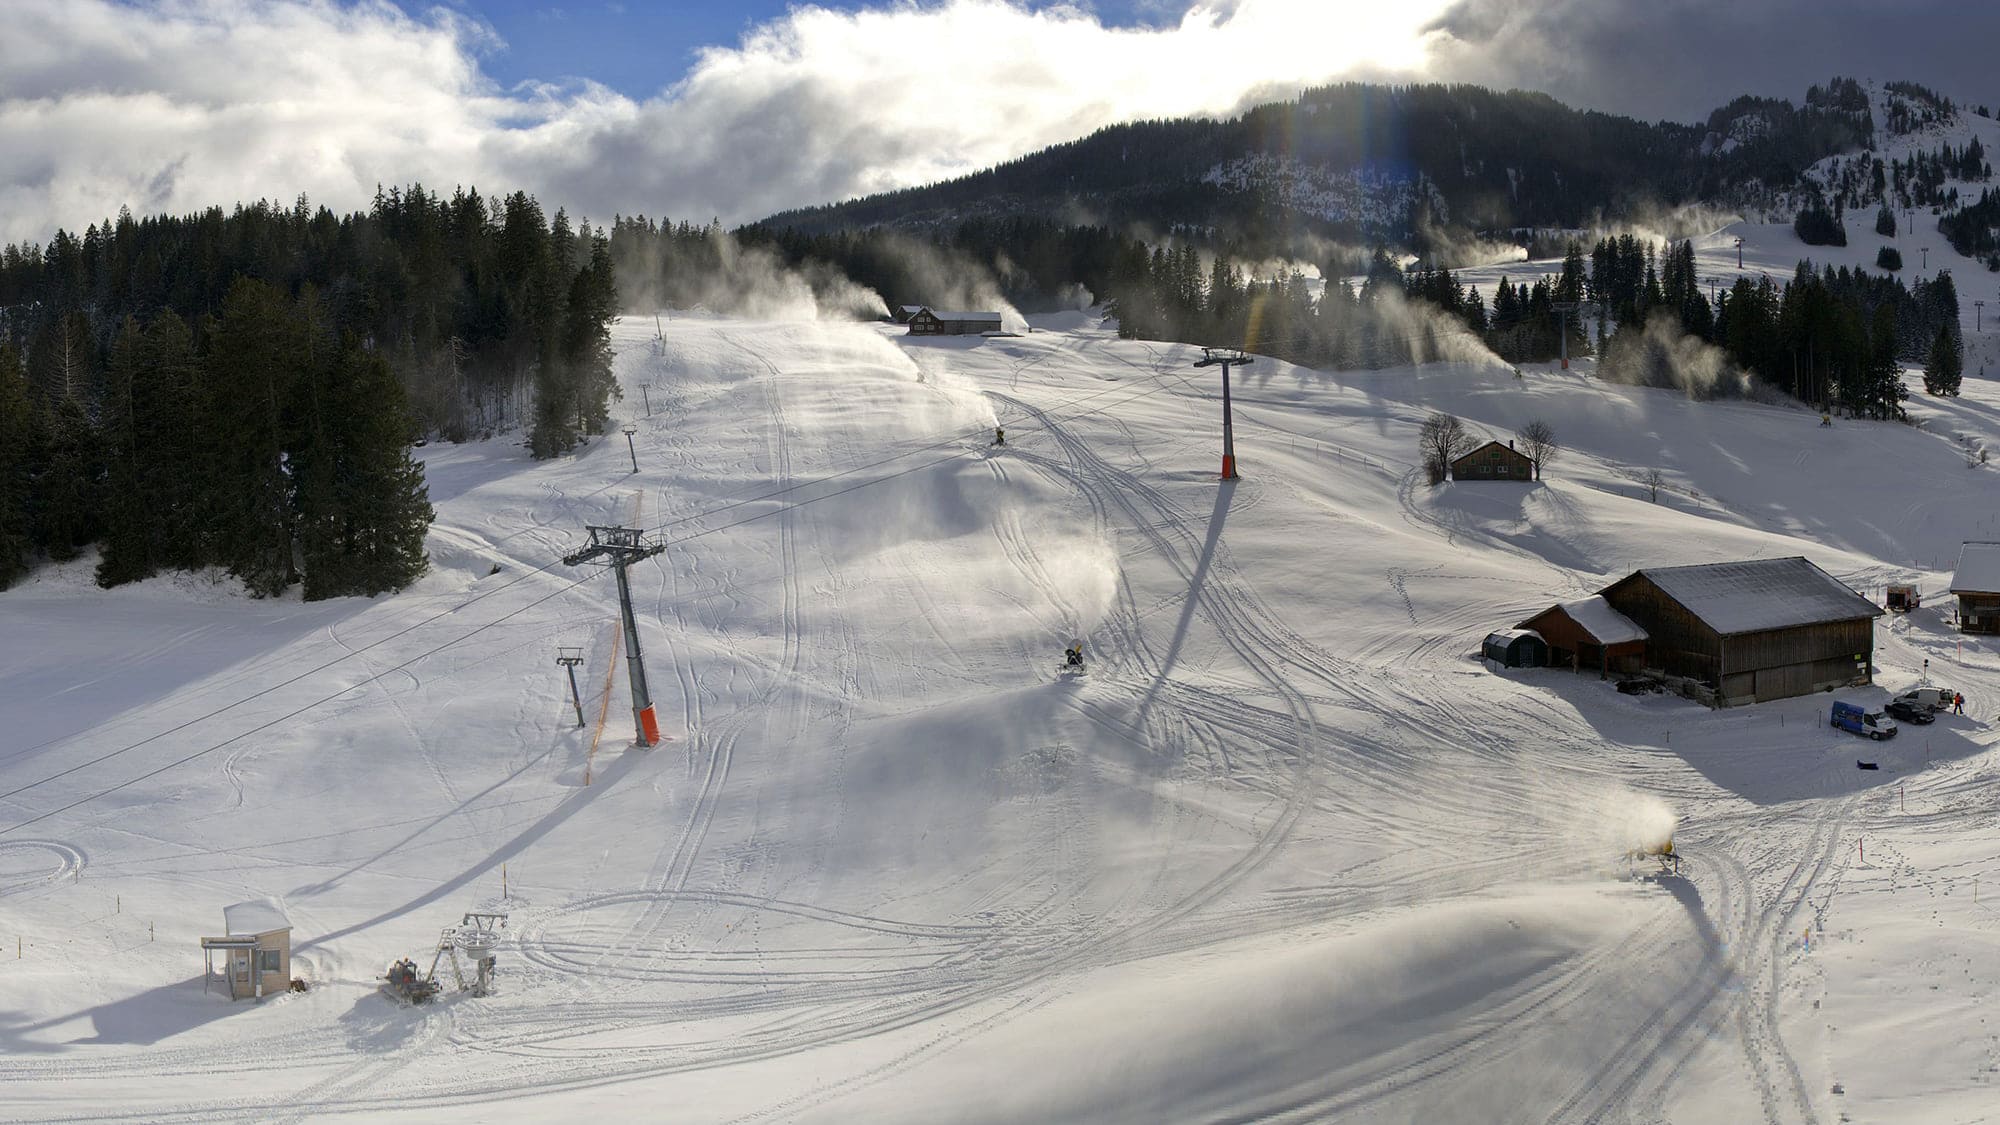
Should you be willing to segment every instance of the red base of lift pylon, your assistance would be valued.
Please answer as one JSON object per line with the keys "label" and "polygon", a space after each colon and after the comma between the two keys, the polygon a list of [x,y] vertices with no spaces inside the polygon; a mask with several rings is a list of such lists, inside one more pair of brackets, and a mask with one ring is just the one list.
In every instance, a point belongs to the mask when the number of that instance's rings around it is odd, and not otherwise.
{"label": "red base of lift pylon", "polygon": [[1236,467],[1234,457],[1225,455],[1222,462],[1221,480],[1233,480],[1237,479]]}

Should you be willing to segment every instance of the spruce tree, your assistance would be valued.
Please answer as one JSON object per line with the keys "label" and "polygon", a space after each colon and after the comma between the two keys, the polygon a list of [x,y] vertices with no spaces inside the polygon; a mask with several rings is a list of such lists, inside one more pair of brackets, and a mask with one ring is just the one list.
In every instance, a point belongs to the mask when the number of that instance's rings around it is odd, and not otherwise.
{"label": "spruce tree", "polygon": [[31,546],[30,499],[34,453],[40,442],[30,398],[26,372],[13,345],[0,341],[0,590],[9,587],[26,573]]}
{"label": "spruce tree", "polygon": [[1959,394],[1962,377],[1962,356],[1959,342],[1948,324],[1941,326],[1930,348],[1923,377],[1926,392],[1935,395],[1954,396]]}
{"label": "spruce tree", "polygon": [[[1876,230],[1879,235],[1893,237],[1897,232],[1897,225],[1895,216],[1885,201],[1878,212],[1876,223]],[[1877,176],[1879,177],[1879,166]],[[1879,182],[1877,186],[1879,192]]]}
{"label": "spruce tree", "polygon": [[106,455],[107,525],[95,578],[100,586],[109,587],[150,577],[159,567],[153,546],[158,537],[154,521],[155,511],[146,494],[147,452],[141,448],[134,402],[134,387],[145,383],[143,334],[135,318],[126,318],[107,357],[104,396],[100,430]]}
{"label": "spruce tree", "polygon": [[218,440],[210,452],[214,460],[213,494],[216,501],[216,556],[256,596],[274,596],[294,582],[291,485],[286,471],[287,410],[296,376],[299,338],[285,296],[262,281],[243,276],[232,285],[218,316],[209,325],[207,412]]}
{"label": "spruce tree", "polygon": [[409,455],[410,425],[401,390],[386,361],[348,337],[330,363],[315,367],[301,393],[301,438],[296,495],[305,599],[373,594],[405,587],[425,570],[424,542],[433,515],[422,470]]}

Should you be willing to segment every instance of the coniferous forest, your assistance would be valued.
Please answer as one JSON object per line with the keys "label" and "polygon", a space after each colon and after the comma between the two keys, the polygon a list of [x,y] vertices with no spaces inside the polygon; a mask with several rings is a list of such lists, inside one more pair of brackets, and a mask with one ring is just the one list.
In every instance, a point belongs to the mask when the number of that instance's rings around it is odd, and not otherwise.
{"label": "coniferous forest", "polygon": [[558,212],[551,221],[524,192],[489,201],[471,190],[445,197],[416,186],[378,194],[371,209],[341,217],[301,200],[290,208],[263,202],[179,217],[120,217],[34,245],[0,249],[0,588],[17,581],[36,556],[62,561],[99,546],[98,582],[109,587],[167,570],[222,566],[258,595],[277,595],[297,583],[307,599],[395,590],[424,571],[424,536],[432,513],[411,444],[432,437],[456,440],[524,427],[535,457],[557,456],[605,428],[613,385],[608,330],[618,300],[607,236]]}

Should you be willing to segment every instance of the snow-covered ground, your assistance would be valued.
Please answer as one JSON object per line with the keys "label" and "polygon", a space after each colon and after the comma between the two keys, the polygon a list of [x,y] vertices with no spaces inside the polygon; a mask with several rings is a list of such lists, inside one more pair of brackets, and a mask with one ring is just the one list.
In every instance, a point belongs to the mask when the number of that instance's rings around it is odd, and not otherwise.
{"label": "snow-covered ground", "polygon": [[[403,595],[302,605],[185,577],[99,592],[83,563],[43,570],[0,602],[0,1119],[290,1120],[325,1116],[719,1120],[1975,1120],[2000,1103],[2000,845],[1992,722],[2000,712],[2000,644],[1954,634],[1940,607],[1961,538],[2000,538],[2000,492],[1947,430],[2000,440],[2000,384],[1968,377],[1962,400],[1914,404],[1930,426],[1838,423],[1789,407],[1702,403],[1540,368],[1468,365],[1326,374],[1261,359],[1238,376],[1236,430],[1243,480],[1218,484],[1218,380],[1188,348],[1121,341],[1087,314],[1065,314],[1018,338],[910,340],[878,326],[683,319],[621,323],[618,361],[640,472],[615,437],[548,464],[505,442],[428,449],[435,571]],[[1719,712],[1551,670],[1494,674],[1474,659],[1481,636],[1643,566],[1801,553],[1866,592],[1909,576],[1934,602],[1878,629],[1876,701],[1930,673],[1966,693],[1969,709],[1879,748],[1880,772],[1854,769],[1861,743],[1826,726],[1824,696]],[[1542,485],[1423,485],[1413,469],[1417,423],[1438,408],[1495,437],[1542,417],[1567,449]],[[219,930],[223,905],[261,895],[289,912],[304,993],[233,1003],[202,990],[199,936]],[[671,742],[634,750],[610,575],[559,562],[598,523],[643,526],[668,546],[631,576],[651,682]],[[399,1008],[375,987],[391,959],[428,961],[440,928],[488,907],[510,912],[498,995]],[[1687,880],[1631,881],[1619,855],[1676,820]],[[581,730],[555,653],[583,647]],[[1061,648],[1081,637],[1092,662],[1084,678],[1057,678]],[[1654,504],[1631,481],[1656,466],[1670,483]]]}

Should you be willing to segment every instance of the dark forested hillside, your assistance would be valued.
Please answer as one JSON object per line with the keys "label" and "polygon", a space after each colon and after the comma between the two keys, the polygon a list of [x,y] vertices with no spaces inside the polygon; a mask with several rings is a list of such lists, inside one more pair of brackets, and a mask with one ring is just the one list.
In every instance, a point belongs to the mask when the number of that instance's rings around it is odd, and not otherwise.
{"label": "dark forested hillside", "polygon": [[1869,144],[1874,132],[1865,94],[1851,79],[1813,89],[1800,107],[1781,100],[1744,98],[1716,112],[1706,125],[1650,123],[1567,107],[1544,95],[1466,86],[1344,84],[1305,91],[1294,101],[1261,106],[1233,119],[1156,121],[1122,125],[950,182],[776,215],[759,225],[817,233],[887,224],[922,227],[974,217],[1055,216],[1100,225],[1199,230],[1232,239],[1254,254],[1290,253],[1304,235],[1356,242],[1409,241],[1431,228],[1575,227],[1642,206],[1725,200],[1732,191],[1776,183],[1788,188],[1806,166],[1822,157]]}
{"label": "dark forested hillside", "polygon": [[558,211],[552,222],[524,192],[490,201],[468,190],[447,198],[417,186],[379,193],[370,211],[339,217],[323,207],[261,203],[185,216],[120,217],[0,253],[0,587],[16,579],[35,556],[61,560],[100,545],[99,581],[110,586],[168,569],[223,565],[262,595],[301,583],[307,598],[399,588],[421,573],[429,504],[409,444],[427,435],[454,439],[524,425],[536,456],[557,456],[605,427],[612,382],[607,331],[618,304],[608,238]]}

